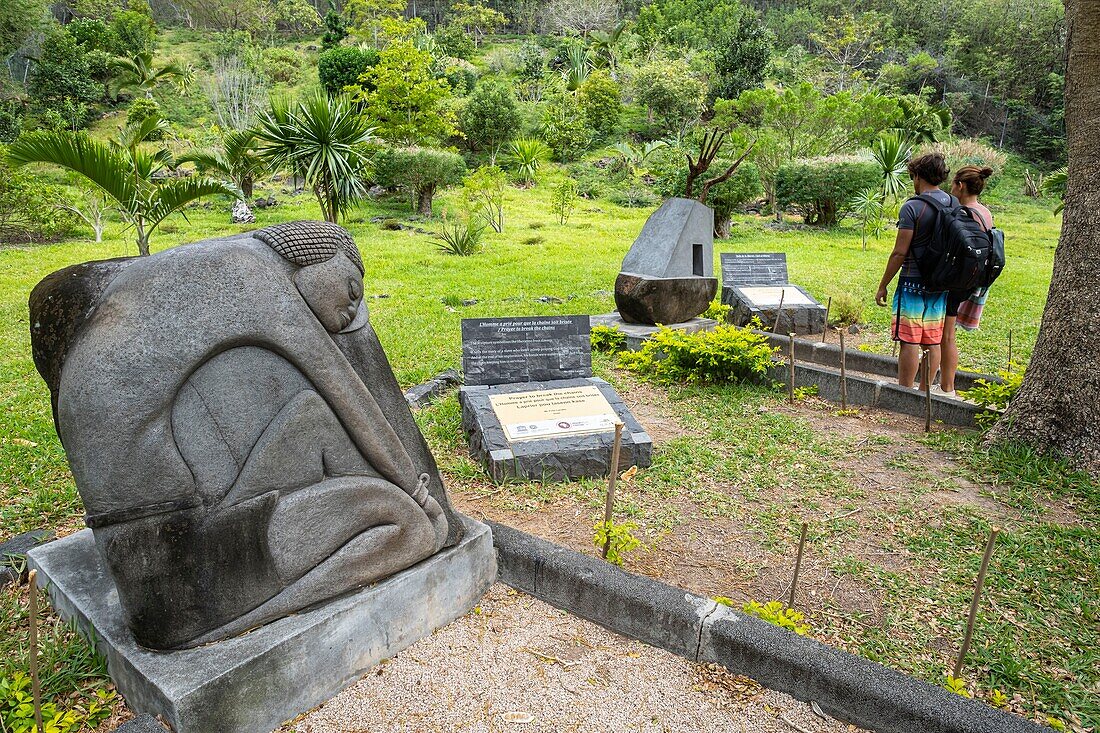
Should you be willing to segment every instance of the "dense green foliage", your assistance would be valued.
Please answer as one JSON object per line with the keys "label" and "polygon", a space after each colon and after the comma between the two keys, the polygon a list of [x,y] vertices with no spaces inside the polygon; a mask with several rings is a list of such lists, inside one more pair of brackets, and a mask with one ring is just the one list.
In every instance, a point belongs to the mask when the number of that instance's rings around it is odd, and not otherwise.
{"label": "dense green foliage", "polygon": [[344,92],[347,87],[352,87],[360,83],[360,77],[378,63],[379,55],[377,50],[338,46],[325,51],[318,56],[317,69],[320,83],[331,97]]}
{"label": "dense green foliage", "polygon": [[475,151],[487,151],[493,156],[517,135],[521,121],[516,100],[508,84],[502,80],[490,78],[480,81],[468,98],[460,116],[460,127],[470,148]]}
{"label": "dense green foliage", "polygon": [[618,358],[619,364],[625,368],[662,383],[679,382],[712,384],[725,382],[762,381],[768,373],[776,348],[769,345],[767,337],[753,332],[750,328],[740,328],[729,325],[719,325],[714,330],[690,333],[663,327],[636,352],[621,352]]}
{"label": "dense green foliage", "polygon": [[415,211],[422,216],[431,217],[433,200],[437,189],[458,184],[466,173],[466,166],[461,156],[452,152],[427,148],[390,148],[378,155],[376,165],[378,182],[385,187],[403,189],[410,194]]}
{"label": "dense green foliage", "polygon": [[807,224],[818,226],[835,226],[847,211],[847,207],[857,193],[876,184],[880,177],[878,167],[872,162],[855,159],[833,158],[824,158],[785,165],[778,170],[776,186],[778,203],[781,207],[796,206]]}
{"label": "dense green foliage", "polygon": [[0,243],[14,243],[41,242],[56,238],[71,229],[73,224],[72,217],[55,206],[65,198],[65,192],[58,186],[39,182],[25,169],[14,168],[7,163],[7,148],[0,144]]}

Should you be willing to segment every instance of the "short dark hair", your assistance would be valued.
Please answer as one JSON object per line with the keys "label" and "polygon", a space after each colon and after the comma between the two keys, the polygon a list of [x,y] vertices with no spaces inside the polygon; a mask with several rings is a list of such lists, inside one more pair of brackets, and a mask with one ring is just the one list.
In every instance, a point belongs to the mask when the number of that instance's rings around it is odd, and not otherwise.
{"label": "short dark hair", "polygon": [[948,178],[949,171],[944,156],[940,153],[935,152],[925,154],[910,160],[907,167],[909,174],[914,177],[918,177],[933,185],[938,185]]}

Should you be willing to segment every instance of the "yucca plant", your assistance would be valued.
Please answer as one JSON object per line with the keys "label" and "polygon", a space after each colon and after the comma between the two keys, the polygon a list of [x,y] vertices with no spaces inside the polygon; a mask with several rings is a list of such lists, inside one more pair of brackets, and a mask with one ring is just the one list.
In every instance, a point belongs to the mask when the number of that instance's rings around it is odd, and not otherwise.
{"label": "yucca plant", "polygon": [[885,224],[883,216],[884,210],[883,192],[877,187],[869,187],[857,193],[849,203],[849,209],[860,219],[862,236],[863,250],[867,251],[867,238],[869,233],[877,238],[881,233]]}
{"label": "yucca plant", "polygon": [[562,69],[561,74],[568,91],[576,91],[587,78],[593,66],[593,57],[589,50],[579,46],[570,48],[567,53],[567,65]]}
{"label": "yucca plant", "polygon": [[871,148],[872,157],[878,165],[882,176],[880,187],[884,197],[896,200],[904,195],[908,187],[908,175],[907,166],[913,152],[913,145],[905,135],[898,132],[886,132],[872,143]]}
{"label": "yucca plant", "polygon": [[468,217],[449,217],[445,211],[442,218],[442,225],[439,239],[436,243],[437,248],[444,252],[460,256],[469,256],[480,250],[485,229],[485,225],[471,221]]}
{"label": "yucca plant", "polygon": [[193,163],[201,173],[213,172],[230,179],[239,187],[247,200],[252,197],[256,180],[267,172],[266,162],[260,154],[258,142],[254,130],[230,130],[223,136],[220,148],[200,149],[189,151],[177,159],[177,163]]}
{"label": "yucca plant", "polygon": [[261,115],[255,134],[259,142],[260,154],[272,170],[285,169],[302,178],[314,193],[326,221],[336,223],[343,214],[366,193],[366,180],[370,172],[369,150],[374,140],[374,129],[347,95],[330,98],[324,94],[316,94],[294,104],[281,100],[273,100],[270,109]]}
{"label": "yucca plant", "polygon": [[205,196],[219,194],[239,196],[241,192],[233,184],[203,176],[158,180],[159,175],[174,164],[171,154],[165,148],[149,151],[142,147],[151,134],[167,130],[166,122],[155,116],[134,123],[123,130],[118,140],[106,144],[83,135],[66,132],[38,132],[23,136],[9,147],[8,156],[12,164],[48,163],[68,169],[88,179],[110,198],[123,217],[135,230],[137,247],[140,255],[148,255],[150,237],[161,222],[190,203]]}
{"label": "yucca plant", "polygon": [[525,185],[529,186],[536,180],[539,169],[543,164],[551,159],[552,149],[544,142],[536,138],[521,138],[511,141],[504,163],[517,173]]}

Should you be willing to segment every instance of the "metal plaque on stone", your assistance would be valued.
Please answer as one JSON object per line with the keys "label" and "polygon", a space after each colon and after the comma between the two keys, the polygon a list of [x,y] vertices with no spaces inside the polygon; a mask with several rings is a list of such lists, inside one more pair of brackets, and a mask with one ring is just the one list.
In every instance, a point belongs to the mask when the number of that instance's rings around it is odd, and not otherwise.
{"label": "metal plaque on stone", "polygon": [[591,377],[592,371],[589,315],[569,316],[521,317],[484,319],[463,319],[461,328],[464,377],[466,385],[496,385]]}
{"label": "metal plaque on stone", "polygon": [[789,280],[785,253],[721,253],[722,287],[767,286],[782,286],[788,284]]}

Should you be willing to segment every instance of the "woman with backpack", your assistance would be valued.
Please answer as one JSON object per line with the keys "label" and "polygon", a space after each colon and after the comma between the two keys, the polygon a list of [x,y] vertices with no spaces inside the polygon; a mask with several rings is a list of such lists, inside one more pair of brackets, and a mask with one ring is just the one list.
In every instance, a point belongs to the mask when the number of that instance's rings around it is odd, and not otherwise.
{"label": "woman with backpack", "polygon": [[[957,326],[974,331],[978,326],[986,295],[986,288],[974,290],[952,290],[947,293],[946,311],[941,348],[942,361],[939,387],[933,390],[948,396],[955,396],[955,377],[959,360],[956,336]],[[989,209],[978,200],[986,185],[986,180],[995,173],[992,168],[969,165],[961,168],[955,173],[952,183],[951,193],[982,227],[986,231],[993,229],[993,216]]]}

